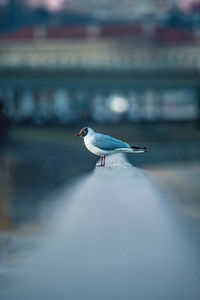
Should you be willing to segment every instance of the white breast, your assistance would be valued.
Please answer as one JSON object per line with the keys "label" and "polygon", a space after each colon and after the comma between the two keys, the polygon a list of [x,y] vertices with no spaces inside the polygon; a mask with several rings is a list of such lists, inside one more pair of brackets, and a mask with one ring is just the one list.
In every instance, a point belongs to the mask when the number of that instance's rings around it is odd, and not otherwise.
{"label": "white breast", "polygon": [[99,156],[104,155],[108,154],[107,153],[107,151],[102,150],[93,145],[92,140],[93,142],[93,136],[91,135],[86,135],[88,136],[84,137],[84,142],[87,149],[94,154]]}

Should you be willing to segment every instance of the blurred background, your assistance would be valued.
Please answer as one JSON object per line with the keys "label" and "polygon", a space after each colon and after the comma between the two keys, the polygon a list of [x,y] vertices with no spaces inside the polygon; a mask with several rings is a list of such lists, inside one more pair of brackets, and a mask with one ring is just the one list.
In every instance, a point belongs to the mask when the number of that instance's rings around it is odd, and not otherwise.
{"label": "blurred background", "polygon": [[145,146],[150,150],[144,155],[129,155],[128,159],[136,166],[144,168],[151,175],[163,182],[176,196],[173,204],[176,210],[190,222],[194,232],[200,233],[200,187],[199,183],[200,167],[200,25],[200,0],[87,0],[0,0],[0,231],[0,246],[9,248],[9,234],[23,232],[29,236],[38,229],[38,217],[42,205],[47,202],[48,196],[64,184],[71,185],[71,180],[82,173],[90,171],[94,168],[97,158],[86,150],[81,140],[74,138],[74,134],[83,127],[90,126],[96,130],[116,137],[139,146]]}

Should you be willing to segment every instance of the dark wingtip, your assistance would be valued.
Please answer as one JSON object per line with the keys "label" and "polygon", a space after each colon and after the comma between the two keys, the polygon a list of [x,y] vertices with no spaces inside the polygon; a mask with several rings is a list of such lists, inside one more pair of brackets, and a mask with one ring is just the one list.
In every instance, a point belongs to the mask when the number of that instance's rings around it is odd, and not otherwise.
{"label": "dark wingtip", "polygon": [[143,151],[147,152],[147,148],[146,147],[142,147],[132,146],[130,147],[136,150],[145,150]]}

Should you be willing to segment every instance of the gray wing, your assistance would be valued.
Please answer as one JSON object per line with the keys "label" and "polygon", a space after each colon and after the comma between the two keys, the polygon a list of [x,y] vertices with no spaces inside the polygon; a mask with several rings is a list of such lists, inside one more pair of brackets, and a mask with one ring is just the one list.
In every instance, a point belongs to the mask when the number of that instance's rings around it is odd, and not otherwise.
{"label": "gray wing", "polygon": [[107,135],[99,134],[100,133],[96,134],[95,135],[93,142],[93,145],[101,149],[108,151],[114,150],[120,148],[130,148],[130,146],[126,143],[114,138]]}

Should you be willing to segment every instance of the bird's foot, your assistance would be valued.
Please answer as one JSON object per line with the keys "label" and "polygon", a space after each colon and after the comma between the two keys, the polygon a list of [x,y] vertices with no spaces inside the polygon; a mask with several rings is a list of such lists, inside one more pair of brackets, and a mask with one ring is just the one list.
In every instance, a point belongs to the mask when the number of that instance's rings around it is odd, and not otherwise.
{"label": "bird's foot", "polygon": [[101,160],[100,165],[96,165],[96,167],[101,167],[105,166],[105,156],[101,156]]}

